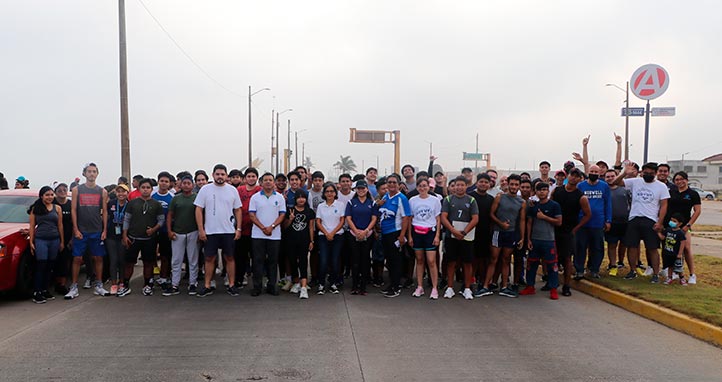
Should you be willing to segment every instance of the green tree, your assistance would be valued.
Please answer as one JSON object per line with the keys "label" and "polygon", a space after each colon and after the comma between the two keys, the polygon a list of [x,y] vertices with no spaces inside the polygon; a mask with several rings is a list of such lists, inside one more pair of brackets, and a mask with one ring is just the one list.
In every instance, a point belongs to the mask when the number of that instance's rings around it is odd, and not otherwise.
{"label": "green tree", "polygon": [[353,160],[349,156],[345,156],[341,155],[340,160],[335,163],[334,162],[334,167],[338,169],[343,173],[348,173],[355,172],[357,167]]}

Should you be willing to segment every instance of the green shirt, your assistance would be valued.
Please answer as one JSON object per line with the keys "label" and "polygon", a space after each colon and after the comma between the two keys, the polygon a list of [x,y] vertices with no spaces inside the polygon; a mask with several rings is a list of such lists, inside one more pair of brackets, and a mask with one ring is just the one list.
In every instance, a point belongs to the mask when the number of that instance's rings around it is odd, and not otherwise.
{"label": "green shirt", "polygon": [[195,192],[190,194],[192,195],[187,196],[181,193],[176,195],[172,200],[169,207],[169,212],[173,213],[172,231],[179,234],[187,234],[198,230],[195,218],[195,207],[194,203],[196,196]]}

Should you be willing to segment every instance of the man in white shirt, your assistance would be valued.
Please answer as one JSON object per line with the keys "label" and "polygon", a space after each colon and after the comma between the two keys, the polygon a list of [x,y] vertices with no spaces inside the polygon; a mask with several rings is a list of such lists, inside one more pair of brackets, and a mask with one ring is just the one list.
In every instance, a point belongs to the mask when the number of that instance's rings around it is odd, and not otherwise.
{"label": "man in white shirt", "polygon": [[251,197],[249,208],[250,219],[253,224],[251,235],[252,243],[253,289],[250,294],[255,297],[261,294],[264,266],[267,262],[269,272],[268,276],[267,293],[277,296],[279,293],[276,288],[277,278],[278,257],[281,241],[281,230],[280,225],[284,219],[286,211],[286,203],[284,197],[274,190],[275,185],[273,174],[267,172],[261,178],[262,190]]}
{"label": "man in white shirt", "polygon": [[220,248],[226,261],[227,273],[229,281],[227,293],[232,296],[238,296],[238,291],[235,285],[235,267],[234,250],[235,240],[239,240],[241,233],[241,202],[238,192],[235,187],[226,183],[227,173],[227,167],[219,163],[214,167],[212,175],[214,182],[200,189],[194,202],[196,209],[195,216],[199,234],[199,240],[204,242],[205,268],[205,286],[199,289],[197,297],[204,297],[213,293],[211,289],[211,281],[214,274],[216,256]]}
{"label": "man in white shirt", "polygon": [[639,244],[642,239],[645,244],[648,265],[651,265],[654,272],[651,279],[651,283],[659,283],[659,240],[657,233],[663,229],[662,222],[667,210],[667,203],[670,196],[666,185],[656,179],[657,163],[647,163],[642,166],[642,178],[635,177],[631,178],[630,175],[637,172],[632,164],[627,164],[622,172],[615,179],[614,184],[623,185],[631,194],[632,199],[625,239],[628,250],[630,271],[624,278],[630,280],[638,277],[633,265],[639,261]]}

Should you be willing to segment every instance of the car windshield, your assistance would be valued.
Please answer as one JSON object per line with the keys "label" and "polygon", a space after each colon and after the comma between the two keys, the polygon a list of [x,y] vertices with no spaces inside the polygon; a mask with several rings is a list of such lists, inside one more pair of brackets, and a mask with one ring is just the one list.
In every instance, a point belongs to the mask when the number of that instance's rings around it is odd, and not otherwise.
{"label": "car windshield", "polygon": [[12,196],[4,195],[0,197],[0,222],[9,223],[29,223],[29,216],[27,212],[28,207],[33,204],[36,198],[29,196]]}

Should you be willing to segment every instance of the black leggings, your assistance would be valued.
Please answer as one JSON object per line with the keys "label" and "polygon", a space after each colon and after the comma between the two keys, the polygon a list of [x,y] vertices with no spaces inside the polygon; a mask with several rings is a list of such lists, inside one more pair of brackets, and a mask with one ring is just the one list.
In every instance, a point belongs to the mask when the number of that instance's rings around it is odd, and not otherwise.
{"label": "black leggings", "polygon": [[388,234],[382,234],[382,239],[384,255],[386,260],[387,267],[389,271],[390,287],[394,289],[399,289],[402,270],[403,255],[400,248],[396,246],[395,242],[397,241],[401,231],[396,231]]}
{"label": "black leggings", "polygon": [[300,279],[308,279],[308,268],[309,250],[308,252],[309,242],[303,242],[301,243],[295,243],[286,247],[286,252],[289,256],[291,275],[293,277],[297,277],[300,270]]}
{"label": "black leggings", "polygon": [[351,248],[352,276],[353,289],[362,292],[366,292],[366,283],[370,273],[370,254],[374,241],[373,237],[369,237],[366,241],[356,241],[355,238],[350,238],[349,243]]}

